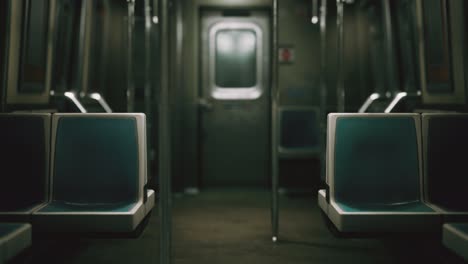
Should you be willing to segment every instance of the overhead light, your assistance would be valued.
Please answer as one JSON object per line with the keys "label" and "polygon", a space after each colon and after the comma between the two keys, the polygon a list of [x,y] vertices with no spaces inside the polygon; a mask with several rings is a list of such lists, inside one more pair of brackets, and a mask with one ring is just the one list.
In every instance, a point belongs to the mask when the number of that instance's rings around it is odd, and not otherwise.
{"label": "overhead light", "polygon": [[152,20],[154,24],[158,24],[159,21],[158,16],[154,16],[153,15]]}
{"label": "overhead light", "polygon": [[313,16],[311,19],[311,23],[313,24],[317,24],[319,20],[320,19],[316,16]]}

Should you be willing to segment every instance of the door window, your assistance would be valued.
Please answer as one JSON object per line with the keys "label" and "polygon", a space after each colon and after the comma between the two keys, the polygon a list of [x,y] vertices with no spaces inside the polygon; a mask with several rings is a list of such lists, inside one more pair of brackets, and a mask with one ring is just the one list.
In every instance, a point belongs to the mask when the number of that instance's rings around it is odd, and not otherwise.
{"label": "door window", "polygon": [[215,69],[215,83],[218,87],[227,88],[242,88],[255,86],[256,82],[256,33],[252,30],[241,29],[237,30],[229,30],[221,30],[216,33]]}
{"label": "door window", "polygon": [[260,98],[263,89],[262,66],[263,57],[262,38],[262,31],[256,24],[252,23],[230,22],[220,22],[211,28],[209,34],[209,81],[211,96],[216,99],[225,100],[250,100]]}

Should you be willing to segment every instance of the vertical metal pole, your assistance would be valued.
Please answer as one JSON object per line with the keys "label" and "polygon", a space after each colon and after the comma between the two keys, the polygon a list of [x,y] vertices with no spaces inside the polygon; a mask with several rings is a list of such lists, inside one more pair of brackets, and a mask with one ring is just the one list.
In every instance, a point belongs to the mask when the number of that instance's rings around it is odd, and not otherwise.
{"label": "vertical metal pole", "polygon": [[0,67],[2,69],[1,76],[2,74],[0,81],[2,82],[0,88],[2,93],[1,96],[1,112],[6,112],[6,103],[7,87],[9,56],[10,31],[10,27],[11,21],[10,22],[11,12],[11,1],[4,1],[4,7],[6,7],[6,17],[2,18],[5,22],[5,39],[4,37],[5,44],[4,49],[0,51],[3,53],[3,61],[0,61],[2,63],[2,67]]}
{"label": "vertical metal pole", "polygon": [[[144,39],[145,61],[145,72],[144,76],[145,80],[144,85],[144,106],[146,117],[147,122],[146,123],[147,138],[147,144],[148,148],[147,155],[147,160],[151,162],[151,155],[153,143],[153,115],[152,106],[153,100],[152,93],[151,86],[152,88],[151,75],[151,63],[152,59],[151,46],[152,20],[152,12],[150,4],[150,0],[144,0],[145,10],[145,32]],[[152,166],[148,166],[148,173],[146,174],[152,175]],[[145,184],[147,184],[147,177],[145,180]]]}
{"label": "vertical metal pole", "polygon": [[337,0],[337,25],[338,35],[337,39],[338,57],[338,63],[337,68],[338,66],[337,97],[337,112],[345,112],[345,100],[344,73],[345,67],[344,62],[345,64],[344,55],[344,0]]}
{"label": "vertical metal pole", "polygon": [[84,20],[85,18],[84,25],[84,35],[82,35],[83,39],[81,43],[83,44],[82,51],[82,56],[81,61],[82,65],[80,65],[81,69],[81,84],[79,92],[84,95],[88,92],[89,79],[90,55],[92,36],[92,22],[94,18],[94,2],[88,2],[85,8]]}
{"label": "vertical metal pole", "polygon": [[171,261],[171,177],[171,136],[170,132],[171,124],[170,120],[169,87],[169,71],[170,67],[169,54],[169,38],[168,0],[160,0],[160,35],[160,77],[159,108],[159,160],[159,171],[160,201],[160,207],[161,230],[160,235],[161,239],[160,246],[160,264],[169,264]]}
{"label": "vertical metal pole", "polygon": [[87,9],[88,11],[87,5],[89,5],[88,0],[84,0],[81,5],[80,20],[79,40],[78,51],[78,57],[77,70],[76,77],[74,85],[73,90],[78,93],[82,91],[81,90],[83,86],[84,64],[85,49],[86,35],[86,23],[87,25],[86,19]]}
{"label": "vertical metal pole", "polygon": [[145,79],[144,94],[145,112],[148,120],[152,120],[151,113],[152,115],[151,106],[151,98],[152,100],[151,82],[151,42],[152,18],[151,13],[152,11],[150,5],[150,0],[144,0],[145,10],[145,35],[144,39],[145,51]]}
{"label": "vertical metal pole", "polygon": [[276,242],[278,238],[279,208],[278,185],[279,181],[278,164],[278,128],[277,124],[278,120],[278,103],[279,99],[278,78],[278,0],[272,0],[273,9],[272,12],[272,26],[273,30],[272,35],[272,54],[271,91],[271,148],[272,182],[272,205],[271,209],[272,223],[272,241]]}
{"label": "vertical metal pole", "polygon": [[311,23],[313,24],[317,24],[319,21],[319,15],[318,4],[318,0],[312,0],[312,6],[311,19]]}
{"label": "vertical metal pole", "polygon": [[134,26],[135,4],[135,0],[127,0],[128,5],[127,10],[128,11],[127,16],[127,88],[126,92],[127,102],[127,112],[134,112],[134,100],[135,88],[133,78],[134,75],[133,70],[133,36]]}
{"label": "vertical metal pole", "polygon": [[47,92],[48,90],[48,95],[50,95],[52,85],[53,77],[53,73],[55,57],[57,55],[54,51],[56,46],[57,40],[58,35],[57,30],[59,18],[59,14],[60,10],[59,1],[55,0],[51,0],[49,3],[49,16],[47,28],[48,28],[47,41],[47,49],[46,70],[45,87]]}
{"label": "vertical metal pole", "polygon": [[382,0],[383,10],[383,17],[384,33],[384,38],[386,66],[386,75],[387,91],[393,95],[397,93],[398,89],[396,83],[396,74],[394,61],[393,44],[393,37],[391,15],[390,4],[390,0]]}
{"label": "vertical metal pole", "polygon": [[326,30],[327,8],[327,0],[321,0],[320,15],[320,41],[321,45],[320,47],[321,51],[320,90],[320,106],[321,142],[321,156],[320,154],[321,162],[321,178],[325,181],[325,145],[326,147],[325,140],[326,140],[327,108],[327,55],[326,57],[327,51]]}

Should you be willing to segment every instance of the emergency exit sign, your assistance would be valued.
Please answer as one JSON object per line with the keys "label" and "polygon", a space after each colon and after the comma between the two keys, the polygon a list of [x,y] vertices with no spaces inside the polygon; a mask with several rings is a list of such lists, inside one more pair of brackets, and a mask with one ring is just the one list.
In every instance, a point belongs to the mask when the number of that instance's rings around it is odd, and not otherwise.
{"label": "emergency exit sign", "polygon": [[295,59],[295,52],[294,48],[289,46],[290,47],[279,47],[278,52],[278,61],[281,63],[286,63],[284,64],[293,63]]}

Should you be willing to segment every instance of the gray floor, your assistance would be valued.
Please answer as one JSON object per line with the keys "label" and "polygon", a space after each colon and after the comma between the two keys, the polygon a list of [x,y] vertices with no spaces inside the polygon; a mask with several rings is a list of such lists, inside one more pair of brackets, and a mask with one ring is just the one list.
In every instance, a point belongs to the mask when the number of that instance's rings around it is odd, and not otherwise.
{"label": "gray floor", "polygon": [[[234,263],[238,264],[287,263],[446,263],[463,263],[460,259],[444,249],[436,239],[351,239],[336,238],[326,229],[313,196],[281,196],[280,241],[275,244],[271,242],[270,231],[270,193],[265,190],[212,190],[203,192],[195,196],[184,195],[175,197],[173,203],[173,264],[196,263]],[[14,261],[16,263],[158,263],[158,220],[157,213],[152,215],[148,225],[140,237],[136,239],[120,239],[60,238],[34,237],[33,247]]]}

